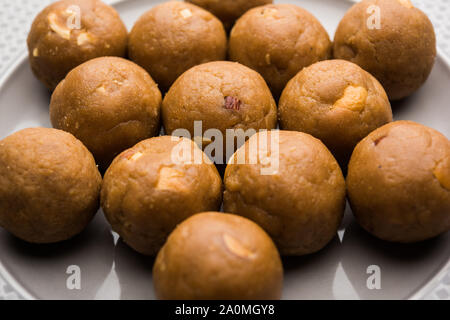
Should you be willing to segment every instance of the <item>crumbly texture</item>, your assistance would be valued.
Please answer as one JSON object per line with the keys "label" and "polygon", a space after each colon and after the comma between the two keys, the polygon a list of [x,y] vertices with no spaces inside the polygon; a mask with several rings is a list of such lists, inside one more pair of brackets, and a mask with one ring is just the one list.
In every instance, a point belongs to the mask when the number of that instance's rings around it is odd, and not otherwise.
{"label": "crumbly texture", "polygon": [[237,63],[220,61],[222,62],[213,62],[194,67],[185,73],[178,79],[164,98],[162,106],[162,116],[164,128],[168,134],[179,128],[187,129],[194,137],[194,121],[202,121],[203,132],[209,129],[215,129],[220,130],[224,137],[225,144],[226,129],[241,129],[245,131],[249,129],[274,129],[277,124],[277,117],[276,104],[263,78],[257,72]]}
{"label": "crumbly texture", "polygon": [[91,60],[73,69],[58,86],[52,96],[50,106],[50,117],[53,127],[70,132],[83,142],[93,154],[102,170],[106,170],[116,155],[140,141],[159,134],[160,128],[160,109],[162,97],[158,87],[146,71],[134,63],[118,57],[104,57]]}
{"label": "crumbly texture", "polygon": [[[102,56],[125,56],[128,36],[126,28],[115,9],[98,0],[62,0],[51,4],[38,14],[31,27],[27,40],[30,65],[35,76],[47,86],[50,90],[54,90],[60,81],[64,79],[67,73],[75,67],[88,60]],[[72,10],[72,6],[79,6],[81,15]],[[78,16],[80,20],[80,30],[76,25]]]}
{"label": "crumbly texture", "polygon": [[239,62],[257,71],[263,76],[277,100],[289,80],[305,67],[318,61],[328,59],[331,55],[331,44],[328,34],[317,19],[307,11],[297,6],[288,4],[278,4],[254,8],[245,13],[236,23],[231,32],[229,43],[229,56],[231,60]]}
{"label": "crumbly texture", "polygon": [[175,1],[169,1],[156,6],[141,16],[134,26],[129,37],[129,57],[138,64],[147,70],[164,91],[168,90],[172,84],[183,72],[196,65],[211,61],[226,60],[227,39],[225,31],[221,22],[209,12],[197,6],[187,3]]}
{"label": "crumbly texture", "polygon": [[92,156],[82,143],[70,134],[56,129],[40,128],[30,128],[15,133],[0,141],[0,226],[19,238],[32,243],[53,243],[66,240],[78,234],[85,228],[99,208],[99,196],[102,179]]}
{"label": "crumbly texture", "polygon": [[257,225],[247,219],[234,215],[215,212],[208,212],[194,215],[178,226],[170,236],[158,255],[153,270],[153,281],[156,294],[159,299],[184,300],[241,300],[281,299],[281,295],[283,279],[283,271],[281,262],[277,249],[268,235]]}
{"label": "crumbly texture", "polygon": [[357,143],[375,129],[387,123],[392,121],[392,112],[388,98],[383,88],[375,78],[355,64],[342,60],[329,60],[316,63],[304,69],[289,82],[280,99],[279,110],[280,128],[288,130],[293,130],[308,133],[321,140],[331,151],[343,168],[347,166],[352,152]]}
{"label": "crumbly texture", "polygon": [[450,230],[450,141],[440,133],[432,129],[410,121],[397,121],[382,127],[376,130],[358,144],[352,156],[349,166],[347,181],[349,199],[354,214],[360,225],[369,232],[379,238],[387,241],[407,243],[421,241],[433,237]]}
{"label": "crumbly texture", "polygon": [[224,25],[226,30],[230,30],[234,24],[237,19],[250,9],[255,7],[273,3],[273,0],[209,0],[185,0],[188,2],[192,3],[201,7],[209,11],[219,18]]}
{"label": "crumbly texture", "polygon": [[[377,78],[382,84],[391,100],[397,100],[407,97],[421,87],[428,77],[433,67],[436,56],[436,40],[433,26],[427,16],[408,1],[390,0],[365,0],[351,7],[338,26],[334,40],[334,58],[349,60],[357,64]],[[370,16],[366,11],[373,5],[380,7],[380,28],[368,28]]]}
{"label": "crumbly texture", "polygon": [[[279,143],[272,139],[273,130],[265,142],[260,133],[251,137],[233,156],[234,162],[228,164],[225,173],[224,211],[244,216],[256,222],[267,231],[277,245],[282,255],[303,255],[312,253],[321,249],[335,236],[343,215],[345,204],[345,183],[342,173],[338,164],[326,147],[317,139],[305,133],[290,131],[279,131]],[[269,174],[262,174],[261,169],[267,167],[266,157],[279,160],[278,169]],[[252,162],[250,157],[255,155],[257,160]],[[237,159],[246,159],[244,163]],[[273,149],[278,145],[279,150]]]}
{"label": "crumbly texture", "polygon": [[[172,140],[176,137],[162,136],[149,139],[141,142],[120,154],[114,161],[105,174],[101,195],[101,202],[103,210],[114,231],[118,233],[129,246],[141,253],[147,255],[156,255],[171,231],[183,220],[196,213],[212,210],[218,210],[221,204],[222,196],[222,182],[216,168],[206,156],[191,140],[183,138],[177,141]],[[192,157],[191,161],[187,158],[178,158],[174,156],[182,153],[181,149]]]}

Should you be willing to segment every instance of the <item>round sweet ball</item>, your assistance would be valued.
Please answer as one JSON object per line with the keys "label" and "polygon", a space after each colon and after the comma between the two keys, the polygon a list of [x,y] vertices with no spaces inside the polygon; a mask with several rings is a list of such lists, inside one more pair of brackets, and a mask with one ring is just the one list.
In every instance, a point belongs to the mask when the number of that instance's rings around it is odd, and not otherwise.
{"label": "round sweet ball", "polygon": [[308,133],[321,140],[330,150],[342,166],[346,167],[353,150],[357,143],[375,129],[387,123],[392,121],[392,110],[387,96],[383,88],[375,78],[355,64],[342,60],[327,60],[312,65],[304,69],[289,82],[280,99],[279,110],[280,128],[288,130],[293,130]]}
{"label": "round sweet ball", "polygon": [[51,4],[38,14],[33,23],[29,32],[27,41],[31,68],[36,77],[50,90],[54,90],[58,83],[65,77],[68,72],[85,61],[102,56],[122,56],[126,55],[127,39],[127,30],[115,9],[98,0],[62,0]]}
{"label": "round sweet ball", "polygon": [[436,56],[436,40],[433,25],[425,14],[411,4],[410,0],[364,0],[351,8],[341,21],[337,29],[334,40],[334,58],[349,60],[357,64],[377,78],[382,84],[391,100],[398,100],[409,96],[422,86],[431,72]]}
{"label": "round sweet ball", "polygon": [[192,137],[196,135],[195,122],[200,120],[203,133],[210,129],[219,130],[225,138],[227,129],[241,129],[245,132],[249,129],[259,130],[276,128],[277,122],[276,104],[268,87],[263,78],[256,72],[238,63],[221,61],[207,63],[194,67],[183,74],[174,84],[164,98],[162,106],[162,117],[164,127],[168,135],[181,128],[188,130]]}
{"label": "round sweet ball", "polygon": [[72,135],[60,130],[45,128],[31,128],[19,131],[0,141],[0,226],[22,240],[33,243],[54,243],[66,240],[80,233],[89,223],[99,207],[99,197],[102,180],[93,157],[85,146]]}
{"label": "round sweet ball", "polygon": [[160,128],[160,107],[162,98],[158,87],[146,71],[134,63],[118,57],[101,57],[89,61],[72,70],[62,82],[58,85],[51,98],[50,109],[50,118],[54,127],[71,133],[83,142],[93,154],[101,169],[105,170],[116,156],[124,150],[131,147],[140,141],[159,134]]}
{"label": "round sweet ball", "polygon": [[304,255],[316,252],[326,246],[336,234],[343,216],[346,201],[345,181],[339,165],[322,142],[308,134],[294,131],[274,131],[260,132],[250,138],[234,155],[230,160],[225,172],[224,211],[240,215],[255,221],[272,237],[282,255]]}
{"label": "round sweet ball", "polygon": [[408,243],[421,241],[437,236],[450,230],[450,141],[440,133],[432,129],[411,121],[398,121],[386,125],[376,130],[358,144],[351,158],[347,179],[348,196],[354,215],[361,226],[370,233],[380,239],[393,242]]}
{"label": "round sweet ball", "polygon": [[215,212],[207,212],[194,215],[179,225],[172,233],[158,255],[153,270],[153,281],[156,294],[159,299],[176,300],[250,300],[280,299],[283,282],[283,269],[279,254],[272,240],[258,225],[251,221],[242,217],[230,214]]}
{"label": "round sweet ball", "polygon": [[251,9],[238,20],[231,32],[229,43],[229,56],[231,60],[239,62],[259,72],[265,79],[277,99],[289,80],[305,67],[318,61],[328,59],[331,54],[331,44],[328,34],[317,19],[309,12],[297,6],[289,4],[279,4],[275,5],[268,5]]}
{"label": "round sweet ball", "polygon": [[134,26],[129,36],[129,57],[148,71],[155,80],[161,87],[163,91],[167,91],[173,83],[183,72],[196,65],[211,61],[225,60],[227,47],[227,37],[222,23],[209,12],[197,6],[187,3],[175,1],[169,1],[156,6],[141,16]]}
{"label": "round sweet ball", "polygon": [[145,255],[156,255],[171,231],[183,220],[196,213],[212,210],[219,210],[222,198],[222,181],[214,165],[191,139],[164,136],[160,136],[143,141],[122,153],[115,159],[105,175],[101,195],[101,204],[106,217],[112,227],[131,248]]}
{"label": "round sweet ball", "polygon": [[273,0],[223,0],[219,1],[215,0],[186,0],[186,1],[194,4],[204,8],[212,13],[220,19],[223,23],[226,29],[226,30],[230,30],[233,25],[237,19],[250,9],[255,7],[273,3]]}

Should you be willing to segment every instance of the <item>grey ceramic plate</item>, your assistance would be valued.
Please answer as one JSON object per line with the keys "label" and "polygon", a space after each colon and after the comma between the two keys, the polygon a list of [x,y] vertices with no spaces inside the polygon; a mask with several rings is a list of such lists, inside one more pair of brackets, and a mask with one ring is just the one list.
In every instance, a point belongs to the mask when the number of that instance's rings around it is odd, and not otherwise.
{"label": "grey ceramic plate", "polygon": [[[357,226],[348,207],[345,220],[336,238],[321,252],[307,257],[284,259],[285,277],[284,299],[390,299],[425,298],[438,287],[448,293],[450,289],[442,280],[449,271],[450,243],[450,233],[423,243],[412,245],[394,245],[379,241],[368,235]],[[74,239],[60,244],[41,246],[27,244],[10,236],[6,231],[0,229],[0,298],[57,299],[154,299],[151,271],[153,260],[135,253],[111,232],[100,211],[86,231]],[[50,126],[48,112],[49,94],[33,76],[24,55],[0,81],[0,139],[22,128],[33,126]],[[412,97],[393,106],[396,119],[410,119],[432,127],[450,137],[450,90],[446,90],[450,81],[449,63],[441,56],[437,61],[430,78],[424,87]],[[347,1],[329,0],[299,0],[291,1],[307,9],[317,16],[332,37],[339,21],[351,4]],[[142,13],[160,1],[144,0],[132,0],[116,2],[116,7],[129,28]],[[367,282],[371,275],[367,273],[368,267],[374,265],[380,268],[380,289],[368,289]],[[70,266],[78,266],[80,271],[80,289],[69,289],[73,279],[67,272]]]}

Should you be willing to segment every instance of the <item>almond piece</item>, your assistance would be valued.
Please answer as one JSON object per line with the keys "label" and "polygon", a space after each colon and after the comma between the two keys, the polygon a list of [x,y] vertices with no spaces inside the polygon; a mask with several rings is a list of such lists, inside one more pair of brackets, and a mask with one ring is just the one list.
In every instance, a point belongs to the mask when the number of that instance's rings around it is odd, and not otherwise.
{"label": "almond piece", "polygon": [[269,53],[268,52],[265,56],[265,61],[267,65],[270,65],[271,63],[271,57]]}
{"label": "almond piece", "polygon": [[77,45],[81,46],[82,45],[88,43],[93,43],[95,40],[93,36],[90,33],[86,32],[82,32],[78,35],[77,40]]}
{"label": "almond piece", "polygon": [[144,155],[140,152],[137,152],[128,159],[131,161],[135,161]]}
{"label": "almond piece", "polygon": [[182,17],[186,19],[187,18],[191,17],[192,16],[192,12],[188,9],[187,8],[182,10],[181,9],[180,13]]}
{"label": "almond piece", "polygon": [[346,108],[353,111],[361,111],[364,109],[368,93],[366,89],[360,86],[348,86],[344,91],[343,96],[333,104],[333,108]]}
{"label": "almond piece", "polygon": [[51,12],[48,16],[49,27],[56,33],[63,38],[67,40],[70,40],[71,35],[71,31],[58,16],[55,12]]}
{"label": "almond piece", "polygon": [[101,86],[97,88],[96,91],[100,93],[105,93],[106,91],[105,87],[103,86]]}
{"label": "almond piece", "polygon": [[256,254],[247,248],[243,245],[237,240],[233,237],[227,234],[224,234],[223,237],[224,242],[228,250],[232,253],[241,258],[247,259],[251,259],[255,258]]}
{"label": "almond piece", "polygon": [[164,167],[160,169],[159,174],[159,178],[157,183],[156,188],[162,190],[174,190],[183,191],[187,188],[181,183],[181,179],[184,177],[184,173],[175,169],[168,167]]}

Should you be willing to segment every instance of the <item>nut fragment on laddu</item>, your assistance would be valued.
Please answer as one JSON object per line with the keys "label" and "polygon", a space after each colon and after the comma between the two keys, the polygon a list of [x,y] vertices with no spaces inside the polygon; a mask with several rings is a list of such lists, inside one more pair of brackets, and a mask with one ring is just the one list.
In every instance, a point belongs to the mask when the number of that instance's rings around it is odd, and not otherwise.
{"label": "nut fragment on laddu", "polygon": [[[135,150],[131,149],[124,151],[121,155],[121,157],[127,160],[130,160],[132,156],[136,153]],[[106,89],[102,86],[96,89],[99,91],[102,91]]]}
{"label": "nut fragment on laddu", "polygon": [[230,96],[225,96],[224,99],[224,105],[225,109],[236,110],[240,110],[241,104],[241,102],[238,98]]}
{"label": "nut fragment on laddu", "polygon": [[40,56],[39,55],[39,51],[37,47],[35,48],[34,48],[32,53],[34,57]]}
{"label": "nut fragment on laddu", "polygon": [[366,89],[360,86],[348,86],[344,91],[343,96],[333,104],[333,108],[345,108],[349,109],[353,111],[360,111],[364,109],[368,93]]}
{"label": "nut fragment on laddu", "polygon": [[48,15],[48,17],[49,27],[56,33],[60,36],[65,39],[70,40],[71,34],[71,29],[70,29],[64,24],[64,20],[59,18],[57,14],[53,12]]}
{"label": "nut fragment on laddu", "polygon": [[270,54],[267,53],[265,56],[265,60],[268,66],[269,65],[271,64],[271,58]]}
{"label": "nut fragment on laddu", "polygon": [[164,167],[160,169],[159,173],[159,177],[156,188],[162,190],[180,190],[184,189],[184,187],[182,183],[180,183],[180,179],[184,177],[184,173],[170,167]]}
{"label": "nut fragment on laddu", "polygon": [[101,93],[105,93],[106,91],[105,87],[103,86],[101,86],[97,88],[96,91]]}
{"label": "nut fragment on laddu", "polygon": [[88,43],[93,43],[95,39],[94,38],[90,33],[86,32],[82,32],[78,35],[77,40],[77,45],[81,46],[82,45]]}
{"label": "nut fragment on laddu", "polygon": [[143,154],[141,152],[137,152],[132,156],[131,156],[129,160],[134,161],[135,161],[141,157],[142,157]]}
{"label": "nut fragment on laddu", "polygon": [[[135,151],[131,149],[127,151],[121,156],[124,158],[130,161],[135,161],[144,155],[140,152],[135,152]],[[105,87],[100,87],[96,90],[99,90],[101,88],[105,89],[103,88]]]}
{"label": "nut fragment on laddu", "polygon": [[229,251],[239,257],[247,259],[253,259],[256,255],[255,253],[248,249],[237,240],[233,237],[227,234],[224,234],[223,237],[224,242]]}
{"label": "nut fragment on laddu", "polygon": [[192,12],[188,9],[184,9],[180,11],[181,16],[183,16],[183,18],[188,18],[192,16]]}

